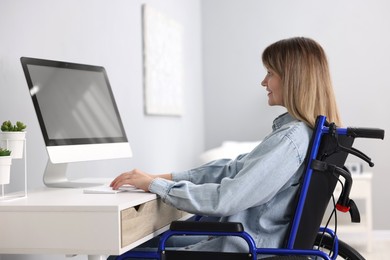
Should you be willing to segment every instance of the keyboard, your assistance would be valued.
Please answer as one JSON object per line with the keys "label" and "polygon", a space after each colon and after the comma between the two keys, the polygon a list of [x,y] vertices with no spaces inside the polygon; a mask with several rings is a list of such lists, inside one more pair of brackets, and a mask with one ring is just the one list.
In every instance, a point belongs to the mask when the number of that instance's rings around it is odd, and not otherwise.
{"label": "keyboard", "polygon": [[122,186],[117,190],[113,190],[112,187],[111,187],[107,185],[100,185],[102,186],[90,187],[85,189],[82,191],[86,194],[116,194],[122,192],[139,190],[137,188],[131,185],[126,185]]}

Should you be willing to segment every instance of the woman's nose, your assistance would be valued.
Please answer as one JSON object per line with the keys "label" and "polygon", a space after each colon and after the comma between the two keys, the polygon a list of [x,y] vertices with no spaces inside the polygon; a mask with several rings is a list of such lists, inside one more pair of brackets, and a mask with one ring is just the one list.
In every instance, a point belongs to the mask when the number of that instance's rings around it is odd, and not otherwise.
{"label": "woman's nose", "polygon": [[261,82],[261,86],[266,87],[266,81],[264,78]]}

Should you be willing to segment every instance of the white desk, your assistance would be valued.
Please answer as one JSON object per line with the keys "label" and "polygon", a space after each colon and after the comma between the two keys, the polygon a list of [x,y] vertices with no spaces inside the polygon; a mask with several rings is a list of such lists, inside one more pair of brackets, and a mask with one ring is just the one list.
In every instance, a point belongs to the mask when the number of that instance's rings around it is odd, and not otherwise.
{"label": "white desk", "polygon": [[[348,224],[345,225],[341,224],[338,225],[338,229],[339,237],[343,240],[353,239],[347,235],[352,234],[354,238],[358,237],[360,241],[366,244],[368,253],[372,250],[372,231],[373,227],[372,202],[372,172],[366,172],[362,174],[357,174],[353,175],[353,183],[350,195],[350,198],[356,202],[358,207],[361,214],[361,223],[354,223],[350,224],[349,214],[344,214]],[[340,194],[341,190],[341,185],[337,184],[334,195],[335,194],[337,198]],[[364,202],[365,208],[362,210],[361,206],[358,200],[363,200]],[[337,213],[341,221],[342,221],[343,214]],[[364,234],[364,237],[355,235],[358,233]]]}
{"label": "white desk", "polygon": [[88,259],[105,259],[104,256],[121,254],[165,231],[171,221],[183,218],[186,214],[163,203],[153,194],[141,192],[124,192],[116,194],[84,194],[82,189],[66,189],[45,188],[28,193],[28,198],[0,202],[0,254],[59,254],[70,255],[77,254],[88,255]]}

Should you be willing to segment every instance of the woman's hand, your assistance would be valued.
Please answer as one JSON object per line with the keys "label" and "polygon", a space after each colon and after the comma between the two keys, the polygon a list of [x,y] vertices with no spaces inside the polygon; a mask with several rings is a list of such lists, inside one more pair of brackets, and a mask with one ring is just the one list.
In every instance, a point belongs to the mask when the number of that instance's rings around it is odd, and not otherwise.
{"label": "woman's hand", "polygon": [[115,190],[126,184],[135,186],[137,188],[141,189],[145,191],[149,191],[149,186],[153,179],[159,176],[157,176],[149,174],[137,169],[134,169],[134,170],[127,172],[121,174],[117,177],[111,182],[110,186]]}
{"label": "woman's hand", "polygon": [[115,190],[120,188],[121,186],[126,184],[135,186],[137,188],[141,189],[145,191],[149,191],[149,186],[153,179],[156,178],[161,178],[169,180],[172,180],[172,175],[169,173],[157,175],[153,175],[149,174],[137,169],[134,169],[134,170],[127,172],[121,174],[112,181],[110,185]]}

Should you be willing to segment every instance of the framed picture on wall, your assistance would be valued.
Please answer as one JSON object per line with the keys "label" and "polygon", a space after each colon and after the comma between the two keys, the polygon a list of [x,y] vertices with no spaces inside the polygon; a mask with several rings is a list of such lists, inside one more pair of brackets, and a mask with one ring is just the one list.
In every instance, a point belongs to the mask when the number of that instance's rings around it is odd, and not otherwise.
{"label": "framed picture on wall", "polygon": [[149,115],[158,115],[181,116],[183,113],[182,67],[182,25],[164,14],[145,4],[143,7],[143,35],[144,85],[145,113]]}

